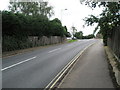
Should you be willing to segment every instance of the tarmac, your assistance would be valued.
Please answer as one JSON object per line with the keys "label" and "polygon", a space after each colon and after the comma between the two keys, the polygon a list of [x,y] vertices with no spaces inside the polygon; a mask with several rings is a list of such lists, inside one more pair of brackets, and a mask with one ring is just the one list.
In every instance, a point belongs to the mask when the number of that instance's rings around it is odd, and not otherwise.
{"label": "tarmac", "polygon": [[114,86],[111,78],[109,74],[109,72],[107,60],[107,56],[106,56],[102,41],[101,40],[97,42],[99,43],[96,43],[90,47],[84,52],[75,65],[69,73],[63,80],[59,86],[58,88],[114,88]]}

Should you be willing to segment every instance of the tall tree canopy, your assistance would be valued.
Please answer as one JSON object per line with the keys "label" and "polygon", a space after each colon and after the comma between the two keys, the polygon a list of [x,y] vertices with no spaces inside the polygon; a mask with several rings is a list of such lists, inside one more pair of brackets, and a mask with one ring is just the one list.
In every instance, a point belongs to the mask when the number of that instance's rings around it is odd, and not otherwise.
{"label": "tall tree canopy", "polygon": [[53,7],[48,4],[49,3],[45,1],[45,2],[42,0],[31,2],[19,2],[16,0],[14,2],[10,2],[10,4],[9,8],[12,12],[17,13],[15,12],[23,13],[25,15],[31,15],[35,16],[42,15],[47,17],[51,17],[54,13],[53,11]]}
{"label": "tall tree canopy", "polygon": [[100,29],[100,33],[102,33],[105,46],[106,44],[107,46],[107,37],[110,37],[113,29],[119,26],[120,26],[120,16],[119,12],[120,8],[120,4],[117,3],[119,2],[85,2],[87,6],[88,5],[92,8],[94,8],[98,6],[101,7],[101,6],[105,8],[104,9],[102,13],[101,13],[99,17],[93,15],[89,15],[91,16],[84,19],[87,25],[90,26],[88,25],[93,25],[94,23],[98,23],[97,27],[95,28],[94,33],[96,32],[99,27]]}

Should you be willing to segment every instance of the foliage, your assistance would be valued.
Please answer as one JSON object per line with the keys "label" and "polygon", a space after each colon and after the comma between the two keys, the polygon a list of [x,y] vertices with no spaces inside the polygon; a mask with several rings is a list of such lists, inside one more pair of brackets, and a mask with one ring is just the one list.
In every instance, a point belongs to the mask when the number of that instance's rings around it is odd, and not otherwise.
{"label": "foliage", "polygon": [[75,37],[78,39],[82,39],[83,35],[83,32],[81,31],[77,32],[76,32],[74,36]]}
{"label": "foliage", "polygon": [[106,2],[96,3],[92,2],[94,3],[89,4],[91,3],[87,4],[89,3],[86,4],[93,8],[95,8],[98,4],[99,8],[101,6],[105,7],[105,8],[102,13],[101,13],[99,17],[97,17],[93,15],[91,15],[91,16],[84,19],[87,25],[90,26],[88,25],[93,25],[94,23],[98,23],[97,27],[95,28],[94,32],[94,34],[99,27],[100,29],[101,34],[102,32],[103,37],[104,45],[107,45],[107,38],[110,37],[111,37],[112,31],[115,27],[120,26],[120,17],[119,12],[120,8],[120,4],[119,4],[116,2]]}
{"label": "foliage", "polygon": [[50,22],[50,30],[49,34],[50,32],[52,36],[64,36],[66,32],[64,31],[64,27],[62,26],[61,21],[57,18],[56,18],[51,21]]}
{"label": "foliage", "polygon": [[53,16],[53,7],[48,5],[48,2],[45,2],[42,0],[38,2],[18,2],[17,0],[14,2],[10,2],[9,11],[0,11],[0,14],[2,14],[2,26],[3,32],[2,30],[3,40],[3,51],[9,51],[13,50],[26,48],[31,47],[31,43],[30,43],[27,41],[29,36],[36,36],[40,37],[45,36],[49,37],[52,36],[59,36],[63,37],[64,36],[68,36],[70,35],[68,31],[67,33],[67,27],[63,27],[60,20],[58,18],[52,19],[54,20],[49,20],[48,16],[49,18],[52,14]]}
{"label": "foliage", "polygon": [[2,14],[2,27],[3,31],[2,29],[3,41],[2,46],[3,51],[9,51],[14,50],[27,48],[32,46],[32,44],[27,41],[29,36],[40,36],[38,37],[47,36],[62,36],[62,37],[66,35],[66,32],[59,19],[55,19],[50,21],[46,16],[39,15],[39,17],[35,17],[30,15],[26,16],[23,14],[19,13],[15,13],[7,11],[3,11],[1,12]]}
{"label": "foliage", "polygon": [[73,32],[72,31],[73,39],[75,38],[75,34],[77,31],[76,27],[72,26],[71,28]]}
{"label": "foliage", "polygon": [[95,37],[94,34],[90,34],[85,36],[83,36],[83,32],[82,31],[76,32],[75,33],[74,37],[76,37],[78,39],[90,39]]}
{"label": "foliage", "polygon": [[32,44],[27,41],[27,38],[30,36],[40,36],[38,37],[47,36],[62,36],[62,37],[66,35],[66,33],[67,33],[65,29],[62,25],[60,20],[56,18],[56,19],[50,21],[46,16],[42,16],[42,15],[38,17],[30,16],[32,15],[26,16],[24,14],[18,13],[14,13],[7,11],[3,11],[1,12],[2,14],[2,27],[3,42],[2,44],[3,48],[2,46],[3,51],[9,51],[14,50],[27,48],[32,46]]}
{"label": "foliage", "polygon": [[71,39],[73,40],[68,40],[69,43],[77,41],[78,40],[75,40]]}
{"label": "foliage", "polygon": [[28,15],[39,16],[40,15],[44,16],[48,17],[46,16],[50,17],[54,14],[52,8],[53,10],[53,7],[48,5],[48,2],[46,1],[41,0],[32,2],[18,2],[17,0],[13,2],[10,2],[10,6],[9,7],[10,11],[14,12],[15,13],[19,12],[20,13],[24,14],[25,16]]}
{"label": "foliage", "polygon": [[22,38],[24,39],[20,40],[21,39],[17,40],[19,39],[13,36],[12,37],[10,36],[5,36],[3,37],[2,38],[2,52],[7,51],[19,50],[20,49],[28,48],[32,47],[32,43],[28,42],[26,39]]}
{"label": "foliage", "polygon": [[68,31],[65,35],[67,36],[65,37],[71,37],[71,33],[69,32]]}
{"label": "foliage", "polygon": [[3,29],[3,35],[12,36],[19,37],[17,38],[22,37],[20,38],[25,37],[26,37],[30,35],[41,35],[42,30],[45,30],[45,24],[49,22],[47,18],[43,17],[45,18],[41,17],[25,16],[23,14],[17,13],[15,14],[11,12],[6,11],[2,11],[2,17],[3,23],[2,21]]}
{"label": "foliage", "polygon": [[90,35],[83,36],[82,39],[91,39],[95,37],[94,34],[88,34]]}
{"label": "foliage", "polygon": [[72,26],[73,33],[73,37],[76,31],[77,31],[76,27]]}
{"label": "foliage", "polygon": [[49,21],[47,17],[46,19],[46,17],[41,15],[42,16],[37,17],[29,16],[24,16],[23,14],[17,13],[15,14],[11,12],[6,11],[2,11],[3,27],[3,35],[11,36],[15,36],[20,38],[21,37],[36,36],[41,36],[39,37],[44,36],[64,36],[67,32],[62,25],[60,20],[56,18],[56,19]]}
{"label": "foliage", "polygon": [[69,33],[66,26],[64,26],[64,32],[66,37],[71,37],[70,31]]}

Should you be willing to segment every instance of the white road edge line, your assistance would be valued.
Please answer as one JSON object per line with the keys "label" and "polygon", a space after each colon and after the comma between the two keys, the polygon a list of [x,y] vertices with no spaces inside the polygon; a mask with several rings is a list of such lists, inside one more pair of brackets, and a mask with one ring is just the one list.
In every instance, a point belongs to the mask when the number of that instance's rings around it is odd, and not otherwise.
{"label": "white road edge line", "polygon": [[37,56],[30,58],[20,62],[12,65],[4,68],[0,70],[3,71],[13,67],[23,63],[31,60],[37,57]]}
{"label": "white road edge line", "polygon": [[50,53],[56,51],[62,48],[58,48],[53,50],[52,50],[47,53]]}

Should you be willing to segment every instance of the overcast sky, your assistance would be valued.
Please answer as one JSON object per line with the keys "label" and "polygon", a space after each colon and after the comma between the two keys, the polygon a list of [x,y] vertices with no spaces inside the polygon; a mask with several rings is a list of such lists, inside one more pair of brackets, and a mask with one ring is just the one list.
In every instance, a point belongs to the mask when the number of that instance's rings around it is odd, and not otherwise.
{"label": "overcast sky", "polygon": [[[46,0],[48,1],[50,5],[54,7],[53,9],[55,14],[51,19],[58,18],[62,21],[62,24],[67,26],[69,32],[72,32],[71,27],[74,25],[76,27],[77,31],[83,31],[84,35],[92,34],[95,26],[91,26],[83,28],[84,23],[83,19],[89,15],[93,14],[94,15],[98,15],[102,12],[102,8],[97,8],[93,10],[87,6],[80,4],[80,1],[78,0]],[[7,8],[9,4],[9,0],[1,0],[0,3],[0,10],[2,10],[7,9]],[[68,10],[65,10],[66,9]]]}

